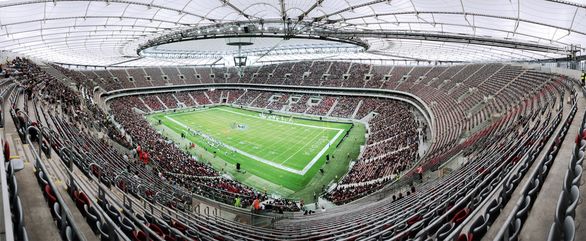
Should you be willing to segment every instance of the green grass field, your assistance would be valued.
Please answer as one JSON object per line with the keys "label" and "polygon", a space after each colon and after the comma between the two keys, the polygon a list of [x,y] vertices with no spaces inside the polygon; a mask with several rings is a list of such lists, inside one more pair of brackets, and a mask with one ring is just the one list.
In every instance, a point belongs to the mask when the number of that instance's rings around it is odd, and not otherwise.
{"label": "green grass field", "polygon": [[[315,120],[301,119],[283,116],[267,118],[262,116],[257,112],[225,106],[175,113],[161,113],[147,117],[154,123],[161,121],[163,125],[157,127],[165,135],[172,138],[185,147],[190,141],[199,146],[192,152],[200,158],[209,162],[218,170],[230,173],[233,177],[260,190],[265,190],[286,196],[303,191],[315,176],[324,176],[318,173],[320,168],[324,166],[326,155],[335,156],[337,146],[352,127],[351,123],[339,123]],[[340,157],[336,158],[338,165],[347,167],[349,157],[338,153]],[[241,163],[241,167],[247,173],[239,173],[234,171],[235,163]],[[315,187],[326,184],[329,179],[313,183]],[[343,168],[336,168],[337,176],[343,175]],[[186,141],[178,137],[180,133],[186,133]],[[189,133],[188,129],[197,130],[197,134]],[[355,136],[353,141],[359,141]]]}

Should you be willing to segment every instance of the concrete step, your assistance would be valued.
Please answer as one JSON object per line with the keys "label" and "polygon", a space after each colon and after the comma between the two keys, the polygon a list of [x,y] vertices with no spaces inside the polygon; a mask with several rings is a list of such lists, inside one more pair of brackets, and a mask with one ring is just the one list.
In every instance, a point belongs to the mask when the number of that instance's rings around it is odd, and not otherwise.
{"label": "concrete step", "polygon": [[[575,143],[575,138],[579,130],[582,121],[584,117],[584,111],[586,108],[586,100],[580,96],[578,98],[578,110],[564,140],[539,193],[520,233],[520,240],[545,240],[548,235],[550,226],[554,222],[555,212],[559,195],[562,189],[562,183],[569,164]],[[585,203],[583,203],[576,208],[576,223],[584,222],[586,215]],[[586,228],[583,226],[578,226],[576,240],[584,240],[586,237]],[[570,108],[569,104],[565,103],[564,109]],[[584,184],[580,188],[584,191]]]}
{"label": "concrete step", "polygon": [[20,143],[20,140],[18,136],[7,135],[7,141],[11,142],[11,147],[16,147],[12,153],[16,154],[25,161],[25,168],[17,173],[15,174],[17,179],[19,196],[21,200],[25,214],[25,224],[29,239],[32,240],[61,240],[60,234],[52,216],[50,209],[44,197],[42,189],[39,185],[35,176],[33,163],[31,161],[32,157],[25,154],[24,149],[28,149]]}

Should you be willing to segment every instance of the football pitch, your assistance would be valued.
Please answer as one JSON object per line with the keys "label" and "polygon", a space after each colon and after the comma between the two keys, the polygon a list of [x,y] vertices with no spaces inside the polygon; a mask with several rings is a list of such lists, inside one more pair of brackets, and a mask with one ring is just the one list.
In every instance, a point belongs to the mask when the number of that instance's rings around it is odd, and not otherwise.
{"label": "football pitch", "polygon": [[[153,122],[161,121],[162,125],[173,132],[175,137],[183,133],[186,141],[194,143],[199,148],[212,155],[212,159],[220,159],[224,161],[224,165],[212,163],[215,168],[225,172],[230,172],[234,178],[260,190],[275,191],[282,193],[293,193],[302,190],[320,170],[326,161],[328,155],[333,159],[337,147],[354,125],[350,123],[344,123],[304,119],[287,116],[275,115],[225,106],[220,106],[175,113],[160,113],[148,117]],[[243,175],[239,172],[234,171],[236,163],[241,163],[241,169],[248,175]],[[204,154],[193,151],[202,161]],[[251,175],[258,177],[247,180],[240,180]],[[289,189],[289,192],[278,191],[279,187]],[[169,136],[164,130],[163,135]]]}

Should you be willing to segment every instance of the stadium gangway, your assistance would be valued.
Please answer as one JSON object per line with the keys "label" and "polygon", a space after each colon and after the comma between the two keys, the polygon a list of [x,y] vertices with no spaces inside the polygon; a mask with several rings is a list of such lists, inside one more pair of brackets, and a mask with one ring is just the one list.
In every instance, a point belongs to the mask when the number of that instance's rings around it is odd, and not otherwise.
{"label": "stadium gangway", "polygon": [[[220,212],[226,212],[237,215],[241,218],[247,217],[251,224],[268,224],[268,226],[273,227],[275,222],[279,220],[288,218],[287,214],[276,214],[270,215],[253,213],[247,209],[234,207],[234,206],[203,196],[190,192],[190,191],[172,187],[165,182],[164,185],[168,185],[169,189],[167,189],[163,192],[159,191],[155,193],[155,196],[164,196],[173,197],[174,195],[167,192],[171,192],[181,194],[186,194],[193,199],[208,206],[208,209],[200,210],[198,205],[195,210],[198,215],[202,212],[207,215],[211,213],[218,217]],[[124,175],[125,174],[130,174],[125,171],[115,176],[113,180],[116,184],[120,179],[132,180]],[[145,186],[145,184],[139,184],[136,188],[140,191],[140,187]],[[141,196],[140,197],[145,202],[150,202]],[[126,190],[121,190],[122,192],[126,194]],[[167,207],[162,205],[162,207],[167,208]]]}
{"label": "stadium gangway", "polygon": [[[473,188],[473,190],[464,195],[462,199],[457,201],[452,208],[451,208],[424,228],[416,233],[416,238],[422,235],[433,235],[429,231],[440,227],[445,221],[449,215],[454,214],[456,211],[465,206],[466,203],[473,198],[473,194],[478,193],[478,190],[475,190],[489,182],[491,178],[486,178],[482,183]],[[412,229],[418,225],[413,223],[410,227],[398,234],[393,237],[392,240],[398,240],[408,234]],[[514,153],[518,152],[524,147],[521,145],[516,147]],[[502,163],[498,164],[495,164],[499,166],[498,169],[504,168],[507,163]],[[538,133],[534,133],[529,137],[525,139],[528,140],[538,135]],[[460,227],[452,227],[451,233]],[[491,175],[495,175],[499,172],[491,172]],[[502,178],[503,182],[511,178]],[[510,176],[512,172],[506,175]],[[527,154],[526,154],[524,158],[527,158]],[[500,184],[501,186],[504,184]]]}
{"label": "stadium gangway", "polygon": [[[523,207],[524,202],[523,201],[528,194],[529,189],[532,188],[532,182],[527,182],[521,191],[522,194],[511,211],[509,215],[502,225],[494,239],[495,240],[510,240],[510,236],[513,228],[521,229],[523,225],[524,219],[518,217],[518,213]],[[556,136],[561,138],[563,140],[568,130],[571,123],[567,124],[569,120],[572,120],[577,110],[577,102],[576,100],[577,96],[573,94],[573,103],[572,108],[570,113],[562,123],[565,125]],[[535,178],[541,172],[541,168],[536,168],[531,175],[531,180]],[[547,154],[539,163],[540,167],[544,164]],[[555,143],[552,143],[552,146],[548,150],[548,154],[551,149],[555,148],[554,147]],[[516,227],[516,223],[520,223],[520,227]],[[513,226],[510,224],[514,224]]]}
{"label": "stadium gangway", "polygon": [[[196,220],[192,220],[190,213],[176,210],[164,205],[157,203],[153,203],[142,196],[138,195],[133,199],[129,197],[128,193],[118,187],[119,186],[114,185],[113,188],[119,189],[122,194],[123,204],[129,207],[139,206],[143,211],[153,213],[158,212],[162,214],[170,215],[180,220],[187,221],[191,223]],[[223,210],[224,210],[206,203],[207,207],[202,210],[198,207],[193,210],[193,214],[197,214],[197,218],[202,218],[202,220],[207,220],[211,218],[219,219],[224,219],[217,214]],[[251,215],[253,218],[261,216],[264,218],[274,219],[274,217],[270,216],[255,214],[247,210],[243,215]],[[232,223],[233,221],[225,219],[224,220],[230,224],[239,225],[236,223]],[[244,211],[234,208],[240,213]],[[163,192],[156,192],[159,193]]]}
{"label": "stadium gangway", "polygon": [[[528,207],[520,205],[527,205],[531,208],[532,203],[528,204],[524,202],[528,194],[528,193],[535,194],[541,187],[542,180],[537,180],[537,182],[526,182],[522,189],[522,195],[516,203],[514,208],[497,235],[495,239],[504,238],[505,233],[507,236],[504,240],[508,240],[508,229],[512,227],[513,221],[524,211],[519,209],[524,209]],[[568,130],[568,126],[561,127],[563,128],[553,135],[559,124],[564,123],[566,126],[568,120],[572,119],[575,114],[577,109],[577,105],[575,101],[575,94],[574,97],[574,103],[570,113],[565,120],[561,123],[562,111],[559,111],[557,116],[554,121],[554,125],[549,128],[552,135],[549,137],[563,137]],[[446,238],[450,240],[455,239],[461,232],[466,223],[472,222],[471,218],[475,217],[478,211],[476,210],[470,214],[466,220],[457,228],[451,231],[451,234]],[[545,155],[537,164],[532,163],[528,165],[535,165],[539,166],[530,175],[530,180],[534,180],[538,175],[542,173],[542,168],[548,169],[544,166],[549,155]],[[548,154],[553,149],[555,142],[553,142],[548,150]],[[495,190],[488,196],[492,197],[496,195]],[[489,199],[482,203],[484,206]],[[524,174],[519,172],[520,170],[516,170],[518,174]],[[499,193],[503,191],[501,189]]]}
{"label": "stadium gangway", "polygon": [[[574,240],[576,233],[576,228],[575,224],[576,218],[576,204],[581,198],[571,200],[567,200],[569,195],[574,197],[572,189],[578,190],[577,195],[579,197],[581,196],[579,188],[582,184],[583,172],[581,168],[584,160],[584,153],[586,146],[586,136],[582,135],[586,132],[586,113],[580,123],[580,127],[578,131],[578,136],[581,140],[580,142],[576,141],[576,142],[570,162],[564,178],[559,198],[556,204],[556,213],[548,234],[548,241],[560,240],[563,235],[564,240]],[[574,171],[576,167],[580,171]]]}
{"label": "stadium gangway", "polygon": [[[61,148],[61,152],[66,154],[61,156],[65,166],[66,173],[70,181],[67,183],[72,190],[75,188],[79,188],[83,187],[82,183],[78,181],[81,178],[74,174],[72,170],[73,166],[73,159],[68,155],[73,153],[70,151],[66,145],[65,147]],[[118,224],[107,215],[105,211],[90,198],[90,204],[100,212],[102,218],[104,218],[110,228],[124,241],[130,241],[130,239],[120,228]],[[144,233],[147,234],[147,239],[150,235],[154,235],[154,237],[158,237],[157,235],[141,223],[141,227]],[[102,186],[98,186],[97,189],[99,198],[103,200],[104,197],[99,195],[101,190],[103,192]],[[41,129],[52,131],[54,135],[56,133],[52,130],[42,125]],[[98,180],[91,179],[99,185],[101,184]],[[159,237],[153,240],[163,241]],[[86,193],[89,193],[88,190],[80,189]],[[92,163],[94,165],[101,169],[99,165]],[[39,142],[43,141],[39,137]],[[137,220],[132,220],[136,223]],[[41,151],[39,148],[39,152]]]}
{"label": "stadium gangway", "polygon": [[[110,197],[110,201],[120,208],[124,210],[123,213],[130,214],[134,213],[133,210],[129,211],[126,206],[120,204],[116,199],[111,197],[109,192],[106,192],[107,188],[98,180],[101,180],[99,176],[97,177],[93,175],[93,172],[89,172],[90,180],[97,184],[97,193],[98,199],[103,200],[107,200],[106,196]],[[143,231],[146,236],[147,240],[152,237],[154,240],[158,240],[162,241],[163,239],[160,237],[136,218],[134,215],[127,215],[134,223],[139,225],[139,228]],[[125,239],[129,239],[128,238],[113,221],[111,221],[113,226],[117,231],[121,233],[119,236],[125,237]],[[74,178],[74,174],[68,170],[68,174],[70,175],[70,180],[73,185],[80,186],[76,184],[76,178],[81,178],[79,177]],[[91,163],[90,167],[94,166],[100,170],[98,173],[101,174],[102,167],[95,163]],[[108,217],[109,220],[109,215],[104,215],[104,217]],[[96,206],[99,207],[99,205]]]}
{"label": "stadium gangway", "polygon": [[[163,210],[157,207],[146,200],[142,199],[144,206],[142,206],[129,198],[127,193],[120,189],[114,184],[114,188],[117,188],[122,194],[122,203],[120,203],[119,198],[112,193],[105,185],[98,181],[102,179],[98,176],[99,177],[94,176],[92,172],[90,172],[90,176],[93,181],[98,184],[98,197],[103,200],[109,200],[117,206],[123,209],[125,213],[136,213],[133,207],[138,207],[142,209],[143,213],[155,214],[154,213],[155,210],[159,211],[161,214],[165,213]],[[165,241],[154,232],[143,224],[136,216],[132,215],[128,215],[134,222],[139,224],[144,233],[147,234],[147,238],[152,237],[160,241]],[[90,166],[95,166],[101,170],[97,173],[101,174],[102,170],[100,166],[93,162]],[[168,214],[171,214],[176,211],[171,209],[167,209]],[[217,235],[221,236],[221,234],[217,234]]]}
{"label": "stadium gangway", "polygon": [[[61,149],[67,154],[62,156],[67,167],[65,170],[69,178],[69,182],[68,184],[70,188],[79,188],[86,193],[90,193],[87,189],[91,188],[90,184],[83,185],[80,181],[83,177],[80,177],[73,173],[72,169],[73,167],[73,158],[68,155],[67,153],[73,154],[73,152],[66,147]],[[110,200],[117,206],[123,209],[125,214],[132,214],[133,212],[128,210],[126,205],[121,205],[116,199],[111,197],[110,193],[105,191],[107,187],[99,181],[101,176],[95,177],[91,171],[89,173],[89,179],[97,184],[95,188],[99,200],[107,200],[106,196],[110,197]],[[117,233],[118,237],[122,237],[126,241],[130,241],[129,237],[125,234],[115,222],[107,215],[105,211],[90,198],[91,205],[101,211],[102,217],[106,219],[110,228],[111,228]],[[138,224],[139,228],[143,231],[147,239],[163,241],[163,239],[137,219],[134,215],[126,215],[136,224]],[[102,172],[102,167],[93,161],[89,166],[90,171],[94,167],[98,169],[100,175]],[[86,189],[83,189],[84,185]]]}
{"label": "stadium gangway", "polygon": [[[531,181],[526,182],[524,186],[520,188],[522,194],[518,200],[501,228],[495,238],[495,240],[509,240],[510,228],[516,228],[515,226],[511,226],[514,222],[524,212],[526,212],[525,209],[531,207],[533,203],[532,203],[531,199],[529,204],[524,200],[532,194],[536,194],[541,187],[542,180],[537,179],[538,176],[543,173],[543,170],[548,170],[547,164],[551,164],[551,160],[548,160],[549,153],[543,157],[537,164],[531,164],[539,166],[537,167],[529,175]],[[558,123],[567,123],[568,120],[573,117],[577,109],[575,103],[569,116],[563,121]],[[554,137],[563,137],[568,130],[568,126],[564,126]],[[463,225],[448,237],[455,239],[458,234],[462,231]],[[553,142],[547,152],[550,153],[554,150],[555,142]],[[467,219],[464,223],[472,221],[473,220]],[[556,120],[556,121],[561,119],[561,114]],[[552,133],[556,130],[552,127],[551,131]],[[468,217],[474,217],[474,212],[473,214]]]}
{"label": "stadium gangway", "polygon": [[[65,229],[69,225],[77,237],[81,241],[85,241],[87,240],[83,233],[79,231],[79,230],[71,212],[62,197],[57,186],[55,184],[51,178],[47,179],[48,184],[54,192],[53,192],[61,208],[61,217],[66,217],[61,219],[60,229]],[[42,144],[43,136],[41,131],[37,128],[33,126],[29,126],[27,129],[26,139],[32,154],[33,154],[35,161],[35,168],[44,172],[48,174],[47,169],[40,156],[42,153],[41,147],[37,151],[31,141],[30,136],[30,131],[34,129],[39,134],[38,141],[39,146]],[[62,233],[62,230],[59,231]]]}
{"label": "stadium gangway", "polygon": [[[0,109],[0,128],[3,128],[5,124],[5,122],[6,116],[2,116],[4,115]],[[7,90],[6,93],[10,93],[11,94],[7,97],[10,98],[12,95],[12,90],[16,88],[16,84],[11,84]],[[3,107],[4,105],[5,100],[5,96],[3,95],[1,96],[0,97],[0,107]]]}
{"label": "stadium gangway", "polygon": [[[77,188],[85,193],[90,193],[85,189],[90,188],[78,181],[80,179],[73,172],[72,167],[73,169],[72,159],[71,161],[70,157],[65,156],[61,159],[65,162],[66,167],[65,169],[68,177],[69,177],[68,187],[70,190],[74,190]],[[100,213],[102,218],[104,218],[107,223],[109,228],[110,228],[116,232],[118,237],[125,241],[130,241],[130,238],[124,234],[124,233],[116,223],[115,221],[111,219],[109,215],[91,198],[89,198],[90,206],[94,207]],[[84,185],[87,188],[83,189]],[[101,233],[102,231],[100,226]],[[62,150],[66,148],[64,147]]]}
{"label": "stadium gangway", "polygon": [[[239,225],[238,223],[224,219],[215,215],[209,215],[212,214],[217,214],[218,210],[211,210],[209,206],[203,210],[194,210],[196,215],[199,220],[195,220],[192,218],[192,214],[186,212],[182,212],[157,203],[153,203],[150,201],[139,195],[134,197],[136,199],[131,198],[125,191],[115,185],[112,187],[119,190],[122,196],[124,207],[138,207],[145,213],[153,214],[158,213],[171,216],[182,222],[188,226],[193,227],[194,225],[201,229],[206,230],[218,236],[229,238],[218,233],[216,231],[210,230],[206,227],[197,225],[197,221],[201,221],[216,220],[221,219],[225,221],[224,225]],[[235,237],[240,236],[236,233],[233,233],[228,230],[226,230],[230,235]],[[262,237],[264,233],[258,229],[257,235]],[[252,214],[248,211],[248,215],[259,215],[255,214]],[[109,191],[107,195],[113,195]],[[267,217],[272,218],[272,215]]]}
{"label": "stadium gangway", "polygon": [[[2,207],[4,227],[4,240],[13,240],[14,238],[12,218],[12,214],[10,206],[8,186],[7,179],[7,174],[5,165],[0,165],[0,186],[2,194]],[[4,127],[5,117],[1,117],[2,113],[0,113],[0,127]],[[0,106],[4,106],[4,97],[0,95]],[[5,164],[4,156],[0,154],[0,161]],[[4,147],[0,147],[3,151]]]}

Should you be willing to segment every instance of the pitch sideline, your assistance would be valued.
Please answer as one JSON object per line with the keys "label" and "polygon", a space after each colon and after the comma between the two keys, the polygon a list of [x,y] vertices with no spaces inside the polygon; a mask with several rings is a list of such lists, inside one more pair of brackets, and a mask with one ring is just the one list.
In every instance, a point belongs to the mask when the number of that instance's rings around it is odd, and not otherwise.
{"label": "pitch sideline", "polygon": [[[248,157],[282,170],[299,175],[305,175],[313,166],[319,159],[327,150],[340,136],[344,130],[338,128],[324,127],[314,126],[298,123],[293,123],[275,120],[266,119],[240,113],[228,110],[218,109],[223,111],[245,116],[255,118],[272,121],[300,126],[318,128],[323,129],[338,130],[338,132],[320,151],[302,170],[297,170],[265,159],[243,151],[231,146],[224,143],[224,146],[233,151],[236,151]],[[184,128],[188,129],[189,127],[182,123],[166,115],[165,118],[175,123]]]}

